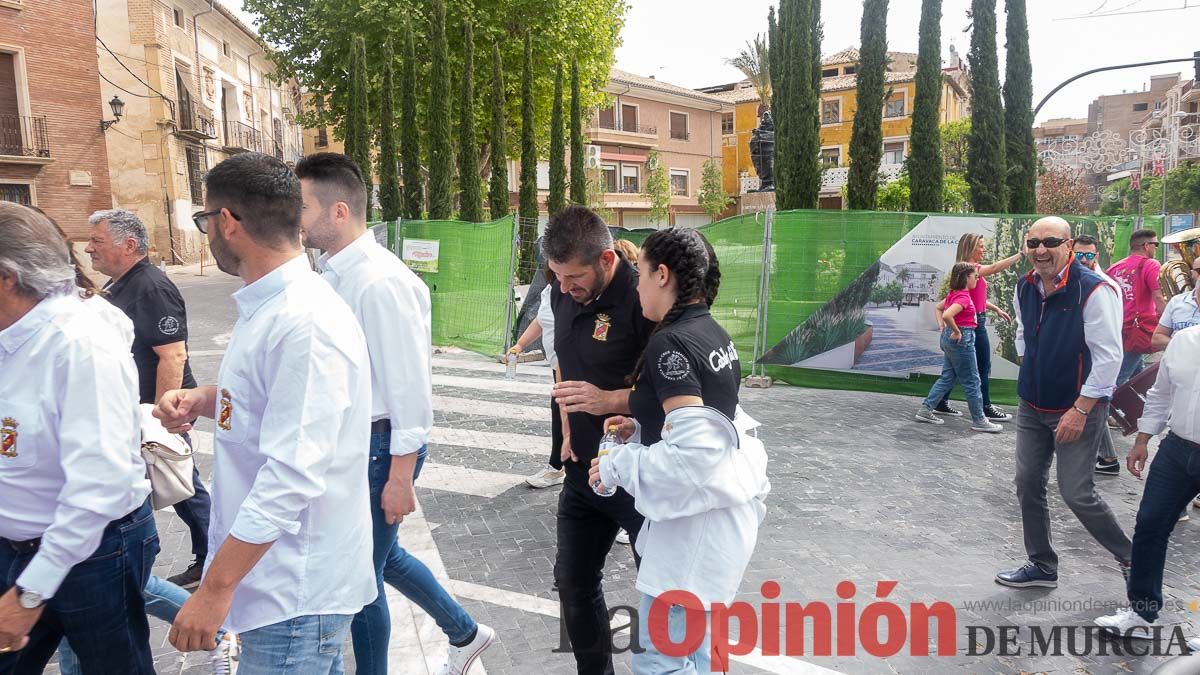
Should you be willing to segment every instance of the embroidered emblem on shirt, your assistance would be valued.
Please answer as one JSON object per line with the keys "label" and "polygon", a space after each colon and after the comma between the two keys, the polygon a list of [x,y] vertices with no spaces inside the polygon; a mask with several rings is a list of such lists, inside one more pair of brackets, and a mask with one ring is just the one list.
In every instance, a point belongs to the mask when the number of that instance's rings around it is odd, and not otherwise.
{"label": "embroidered emblem on shirt", "polygon": [[0,424],[0,456],[11,458],[17,457],[16,445],[18,437],[17,427],[19,426],[17,421],[12,418],[4,418]]}
{"label": "embroidered emblem on shirt", "polygon": [[596,314],[596,321],[592,337],[595,341],[607,341],[608,334],[611,327],[611,318],[605,314]]}
{"label": "embroidered emblem on shirt", "polygon": [[690,373],[690,363],[686,357],[679,351],[671,350],[661,354],[658,360],[658,368],[661,375],[665,378],[672,381],[678,381],[687,377]]}
{"label": "embroidered emblem on shirt", "polygon": [[221,397],[220,402],[219,413],[217,423],[220,428],[226,431],[231,430],[231,417],[233,409],[230,391],[223,388],[220,392]]}
{"label": "embroidered emblem on shirt", "polygon": [[174,335],[180,330],[180,322],[175,317],[167,315],[161,318],[158,324],[158,328],[161,333],[165,335]]}

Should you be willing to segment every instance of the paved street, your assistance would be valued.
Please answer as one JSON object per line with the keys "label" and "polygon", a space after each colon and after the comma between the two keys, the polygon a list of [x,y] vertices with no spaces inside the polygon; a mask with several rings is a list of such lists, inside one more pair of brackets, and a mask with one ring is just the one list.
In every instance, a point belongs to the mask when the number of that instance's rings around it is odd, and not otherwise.
{"label": "paved street", "polygon": [[[935,428],[912,421],[915,398],[779,387],[742,391],[744,409],[764,423],[761,433],[771,457],[772,491],[756,554],[743,584],[741,600],[761,603],[760,584],[773,579],[783,588],[780,601],[838,603],[836,588],[845,579],[857,584],[857,615],[874,601],[876,581],[899,581],[888,599],[908,611],[909,604],[945,601],[957,607],[956,657],[921,658],[902,653],[885,660],[868,656],[859,633],[855,656],[742,657],[732,668],[737,673],[1016,673],[1149,673],[1162,658],[1088,655],[1043,657],[967,656],[966,626],[1021,625],[1020,646],[1029,653],[1029,626],[1087,626],[1099,612],[1086,603],[1118,603],[1123,596],[1120,570],[1066,509],[1051,481],[1053,527],[1062,565],[1058,590],[1014,591],[993,584],[994,574],[1023,560],[1021,530],[1012,481],[1014,433],[1010,424],[1001,435],[970,435],[963,420]],[[516,384],[503,380],[502,367],[476,355],[450,351],[435,357],[436,426],[418,491],[422,510],[403,524],[401,543],[427,560],[472,615],[498,630],[499,643],[485,653],[481,674],[574,673],[571,655],[552,652],[559,642],[558,608],[552,588],[557,490],[531,491],[521,479],[543,465],[549,445],[548,370],[523,364]],[[193,367],[200,383],[213,382],[235,317],[229,295],[239,282],[210,268],[204,278],[186,270],[173,275],[188,301]],[[435,625],[401,598],[393,597],[393,673],[423,675],[439,667],[446,646]],[[1168,599],[1190,602],[1200,586],[1195,560],[1200,518],[1180,525],[1173,540],[1166,573]],[[164,549],[154,570],[163,577],[181,571],[189,563],[186,529],[169,510],[158,514]],[[637,605],[633,559],[627,547],[615,547],[604,580],[610,605]],[[1100,490],[1130,533],[1143,484],[1125,475],[1100,479]],[[167,626],[155,621],[154,635],[159,673],[207,673],[196,655],[184,660],[165,642]],[[1193,635],[1190,611],[1167,615]],[[1013,602],[1012,606],[968,607],[968,602]],[[199,459],[206,477],[212,467],[210,454]],[[211,436],[200,433],[202,449],[211,453]],[[1040,601],[1078,604],[1047,608],[1035,607]],[[617,672],[628,673],[629,655],[622,655]],[[811,654],[812,630],[803,638]]]}

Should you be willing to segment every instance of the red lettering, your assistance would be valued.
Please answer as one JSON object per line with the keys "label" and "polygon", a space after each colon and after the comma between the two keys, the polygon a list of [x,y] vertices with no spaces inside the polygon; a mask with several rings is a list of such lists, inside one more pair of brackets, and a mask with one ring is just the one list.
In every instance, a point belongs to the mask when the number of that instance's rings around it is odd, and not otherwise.
{"label": "red lettering", "polygon": [[[855,603],[837,603],[837,648],[839,656],[852,656],[855,652]],[[856,587],[851,581],[841,581],[837,587],[837,597],[847,600],[853,598],[856,592]]]}
{"label": "red lettering", "polygon": [[929,631],[931,619],[937,618],[937,656],[952,656],[958,653],[957,646],[957,620],[955,607],[948,602],[936,602],[931,605],[914,603],[910,605],[911,637],[911,653],[915,656],[929,656]]}
{"label": "red lettering", "polygon": [[[761,614],[762,614],[760,631],[761,635],[761,651],[764,656],[780,656],[780,604],[773,602],[763,602]],[[781,595],[781,587],[777,582],[767,581],[762,584],[760,591],[765,600],[776,600]]]}
{"label": "red lettering", "polygon": [[[680,590],[672,590],[661,594],[652,601],[647,623],[650,641],[662,655],[678,658],[690,655],[700,648],[707,633],[704,606],[694,594]],[[673,642],[670,633],[670,616],[672,608],[677,605],[684,609],[685,629],[683,639],[680,643]]]}
{"label": "red lettering", "polygon": [[[745,655],[751,653],[758,641],[758,629],[756,612],[752,604],[743,602],[736,602],[729,606],[719,603],[714,604],[712,610],[711,641],[711,659],[714,672],[727,671],[727,655]],[[739,638],[735,645],[729,645],[729,636],[730,620],[733,616],[737,618],[739,627]],[[722,667],[718,668],[719,662]]]}

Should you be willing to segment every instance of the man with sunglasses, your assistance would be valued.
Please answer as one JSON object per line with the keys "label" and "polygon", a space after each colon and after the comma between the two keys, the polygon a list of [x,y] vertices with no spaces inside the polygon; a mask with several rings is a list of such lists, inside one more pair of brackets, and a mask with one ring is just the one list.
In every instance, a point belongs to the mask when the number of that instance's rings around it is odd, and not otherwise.
{"label": "man with sunglasses", "polygon": [[1025,254],[1034,269],[1018,281],[1014,300],[1017,321],[1016,350],[1021,359],[1018,381],[1019,408],[1017,417],[1016,490],[1022,516],[1024,540],[1028,562],[1019,568],[999,573],[995,582],[1010,587],[1056,587],[1058,559],[1051,542],[1047,488],[1051,464],[1057,460],[1059,489],[1064,501],[1091,534],[1127,571],[1132,546],[1113,514],[1095,490],[1093,467],[1101,434],[1107,431],[1105,419],[1122,358],[1120,331],[1121,309],[1120,295],[1104,279],[1075,260],[1069,223],[1059,217],[1046,217],[1035,222],[1025,238]]}
{"label": "man with sunglasses", "polygon": [[1157,233],[1151,229],[1138,229],[1130,235],[1130,255],[1109,267],[1107,274],[1115,280],[1122,289],[1123,311],[1123,340],[1124,356],[1117,382],[1119,387],[1144,369],[1144,357],[1151,349],[1150,335],[1166,305],[1166,300],[1160,288],[1159,278],[1161,265],[1155,258],[1159,243]]}

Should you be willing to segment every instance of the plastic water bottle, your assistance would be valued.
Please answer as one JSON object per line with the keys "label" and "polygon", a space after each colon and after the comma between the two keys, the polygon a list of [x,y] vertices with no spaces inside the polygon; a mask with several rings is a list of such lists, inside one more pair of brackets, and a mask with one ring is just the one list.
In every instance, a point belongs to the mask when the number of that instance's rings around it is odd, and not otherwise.
{"label": "plastic water bottle", "polygon": [[[598,457],[602,457],[607,455],[612,447],[621,443],[617,435],[618,425],[610,425],[607,429],[599,444]],[[615,494],[617,488],[608,486],[601,489],[602,483],[598,482],[592,485],[593,491],[598,495],[602,497],[610,497]]]}
{"label": "plastic water bottle", "polygon": [[511,380],[515,380],[517,374],[518,354],[513,352],[508,352],[506,359],[506,367],[505,378]]}

